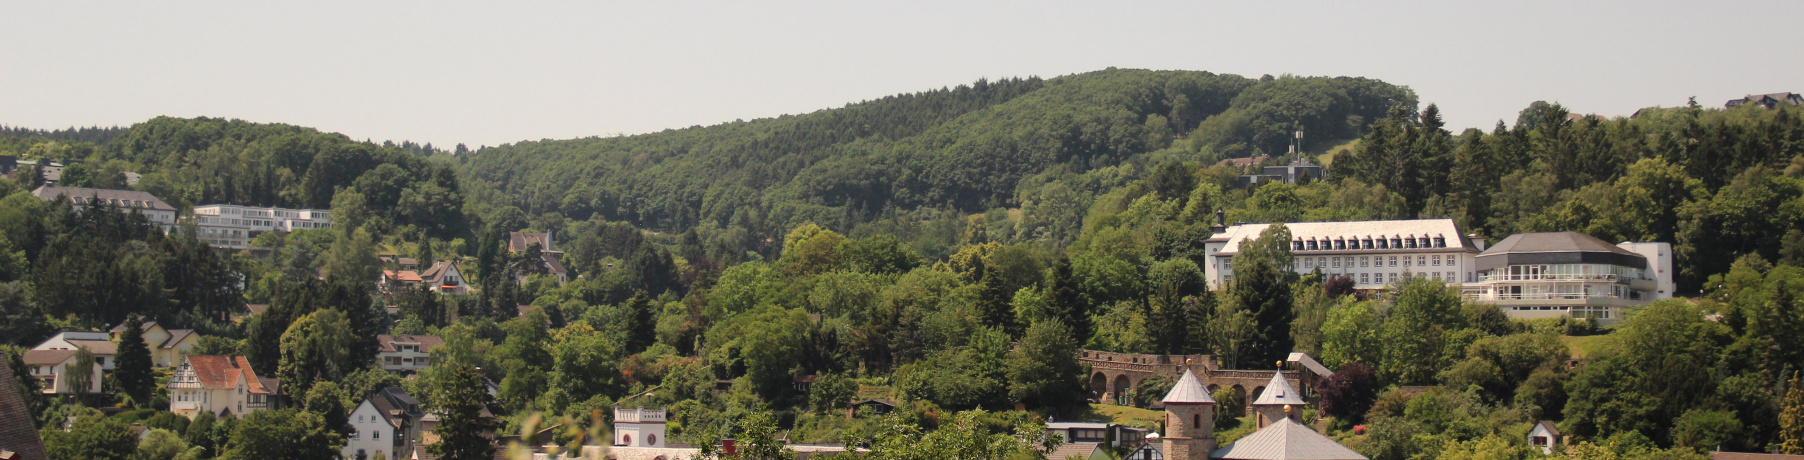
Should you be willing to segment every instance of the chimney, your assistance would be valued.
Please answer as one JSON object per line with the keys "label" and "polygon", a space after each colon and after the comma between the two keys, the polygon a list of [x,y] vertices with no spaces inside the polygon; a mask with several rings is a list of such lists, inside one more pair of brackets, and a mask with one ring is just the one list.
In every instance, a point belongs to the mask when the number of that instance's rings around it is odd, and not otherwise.
{"label": "chimney", "polygon": [[1481,252],[1486,249],[1486,240],[1475,233],[1466,235],[1469,242]]}

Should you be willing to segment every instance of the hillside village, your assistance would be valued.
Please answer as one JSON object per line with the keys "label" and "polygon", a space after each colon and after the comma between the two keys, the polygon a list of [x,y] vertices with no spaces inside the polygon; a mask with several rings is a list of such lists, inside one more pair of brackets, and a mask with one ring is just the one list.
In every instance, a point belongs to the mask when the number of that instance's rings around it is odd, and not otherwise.
{"label": "hillside village", "polygon": [[[1591,117],[1539,102],[1492,131],[1447,132],[1434,105],[1419,107],[1409,89],[1366,79],[1111,70],[1056,78],[981,82],[810,114],[619,138],[532,142],[475,150],[361,142],[304,128],[230,120],[165,118],[98,132],[5,131],[0,150],[0,342],[0,459],[129,458],[559,459],[844,458],[1232,459],[1236,460],[1629,459],[1795,460],[1804,449],[1804,122],[1796,93],[1753,95],[1715,107],[1650,108],[1625,118]],[[1308,98],[1340,101],[1298,115]],[[1277,113],[1297,115],[1296,123],[1258,124]],[[1102,95],[1147,95],[1133,107]],[[915,137],[972,140],[944,146]]]}

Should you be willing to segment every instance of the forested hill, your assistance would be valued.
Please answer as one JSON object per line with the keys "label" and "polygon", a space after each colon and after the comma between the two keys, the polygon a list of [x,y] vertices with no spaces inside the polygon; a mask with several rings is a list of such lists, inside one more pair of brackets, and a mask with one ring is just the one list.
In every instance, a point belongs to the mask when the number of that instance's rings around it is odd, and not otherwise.
{"label": "forested hill", "polygon": [[1394,105],[1414,107],[1415,97],[1409,89],[1366,78],[1249,78],[1196,71],[1108,70],[1048,79],[1008,79],[884,98],[813,113],[624,137],[528,142],[484,149],[466,159],[465,186],[481,205],[514,206],[532,217],[555,212],[575,221],[598,217],[632,222],[643,228],[675,232],[698,226],[743,230],[755,236],[779,236],[804,221],[840,228],[925,210],[971,212],[1019,205],[1018,186],[1028,177],[1045,174],[1077,174],[1130,162],[1142,164],[1161,154],[1208,159],[1284,152],[1292,132],[1300,127],[1321,144],[1357,137],[1368,121],[1379,119]]}

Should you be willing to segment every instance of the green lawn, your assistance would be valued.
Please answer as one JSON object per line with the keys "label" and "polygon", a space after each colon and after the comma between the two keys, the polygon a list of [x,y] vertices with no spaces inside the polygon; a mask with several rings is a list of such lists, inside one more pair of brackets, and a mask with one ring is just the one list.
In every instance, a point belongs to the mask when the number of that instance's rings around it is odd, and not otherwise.
{"label": "green lawn", "polygon": [[1560,336],[1561,341],[1571,350],[1572,357],[1580,359],[1590,359],[1605,349],[1614,345],[1617,340],[1611,335],[1604,335],[1582,336],[1578,337],[1572,336]]}
{"label": "green lawn", "polygon": [[1164,412],[1125,406],[1098,404],[1090,404],[1090,409],[1083,419],[1107,420],[1111,423],[1149,429],[1158,429],[1159,425],[1163,420]]}

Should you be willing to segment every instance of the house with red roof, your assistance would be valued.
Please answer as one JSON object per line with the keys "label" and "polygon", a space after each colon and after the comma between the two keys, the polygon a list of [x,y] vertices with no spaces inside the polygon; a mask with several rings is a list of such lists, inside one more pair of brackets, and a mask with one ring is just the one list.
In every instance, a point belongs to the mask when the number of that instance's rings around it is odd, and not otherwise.
{"label": "house with red roof", "polygon": [[244,356],[188,355],[171,377],[168,383],[171,412],[191,418],[204,411],[220,416],[228,413],[241,416],[255,411],[280,408],[279,382],[275,379],[259,377]]}

